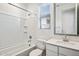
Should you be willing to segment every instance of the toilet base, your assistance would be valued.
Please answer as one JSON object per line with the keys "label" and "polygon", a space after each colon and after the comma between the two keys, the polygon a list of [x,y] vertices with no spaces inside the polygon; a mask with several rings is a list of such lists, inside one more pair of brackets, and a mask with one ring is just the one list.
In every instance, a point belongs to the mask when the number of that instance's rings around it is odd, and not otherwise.
{"label": "toilet base", "polygon": [[30,56],[42,56],[43,50],[37,48],[37,49],[32,50],[29,55]]}

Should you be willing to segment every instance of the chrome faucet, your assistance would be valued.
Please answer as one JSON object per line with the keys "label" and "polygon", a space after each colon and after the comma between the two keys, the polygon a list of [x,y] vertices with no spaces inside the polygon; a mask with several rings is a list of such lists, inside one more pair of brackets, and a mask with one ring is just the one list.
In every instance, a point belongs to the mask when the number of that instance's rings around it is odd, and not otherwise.
{"label": "chrome faucet", "polygon": [[63,39],[64,42],[69,42],[68,38],[67,40],[67,35],[65,35]]}
{"label": "chrome faucet", "polygon": [[31,42],[32,36],[30,34],[28,42],[29,44],[29,46],[31,46]]}
{"label": "chrome faucet", "polygon": [[28,43],[30,47],[31,45],[31,40],[32,39],[28,40]]}

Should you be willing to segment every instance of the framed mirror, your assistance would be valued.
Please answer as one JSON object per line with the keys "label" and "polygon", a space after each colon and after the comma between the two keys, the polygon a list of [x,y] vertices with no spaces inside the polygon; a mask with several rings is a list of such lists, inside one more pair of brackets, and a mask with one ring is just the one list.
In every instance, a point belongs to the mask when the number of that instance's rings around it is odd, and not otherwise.
{"label": "framed mirror", "polygon": [[55,21],[54,24],[55,22],[54,26],[55,24],[54,31],[55,34],[68,35],[77,35],[77,11],[76,4],[74,3],[56,3],[54,6],[55,10],[55,14],[54,12],[55,17]]}
{"label": "framed mirror", "polygon": [[46,3],[42,4],[40,6],[40,29],[50,29],[50,4]]}

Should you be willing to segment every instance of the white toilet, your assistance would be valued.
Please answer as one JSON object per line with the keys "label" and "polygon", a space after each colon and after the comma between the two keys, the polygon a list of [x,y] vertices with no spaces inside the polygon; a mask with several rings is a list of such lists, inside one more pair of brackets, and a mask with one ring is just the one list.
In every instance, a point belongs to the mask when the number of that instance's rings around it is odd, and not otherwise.
{"label": "white toilet", "polygon": [[39,39],[40,40],[37,40],[36,46],[37,48],[31,51],[29,55],[30,56],[42,56],[43,50],[45,49],[45,45],[44,41]]}

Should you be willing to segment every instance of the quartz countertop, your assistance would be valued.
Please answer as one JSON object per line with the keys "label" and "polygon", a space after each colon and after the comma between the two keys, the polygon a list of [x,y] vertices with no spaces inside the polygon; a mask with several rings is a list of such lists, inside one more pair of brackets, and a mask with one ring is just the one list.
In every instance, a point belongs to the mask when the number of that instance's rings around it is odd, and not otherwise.
{"label": "quartz countertop", "polygon": [[57,39],[53,38],[55,39],[51,39],[47,41],[46,42],[46,43],[54,45],[63,47],[72,49],[77,50],[79,51],[79,42],[69,40],[69,42],[65,42],[61,39]]}

